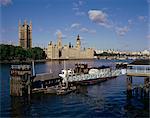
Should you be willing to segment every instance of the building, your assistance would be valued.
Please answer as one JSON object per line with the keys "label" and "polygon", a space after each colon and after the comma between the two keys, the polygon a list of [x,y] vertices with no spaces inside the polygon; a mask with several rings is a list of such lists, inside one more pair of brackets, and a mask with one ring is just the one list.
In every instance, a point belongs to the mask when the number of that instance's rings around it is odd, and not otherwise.
{"label": "building", "polygon": [[28,25],[26,20],[25,20],[23,25],[22,26],[20,20],[19,23],[19,27],[18,25],[19,33],[18,31],[19,42],[19,46],[23,47],[25,49],[32,48],[32,23],[30,20],[30,25]]}
{"label": "building", "polygon": [[71,43],[68,44],[70,45],[64,45],[63,47],[62,42],[62,34],[60,33],[58,33],[58,37],[57,44],[53,44],[52,40],[48,45],[47,52],[47,58],[50,59],[90,59],[94,58],[94,50],[92,48],[82,49],[81,48],[81,42],[80,37],[78,34],[76,41],[76,46],[71,45]]}

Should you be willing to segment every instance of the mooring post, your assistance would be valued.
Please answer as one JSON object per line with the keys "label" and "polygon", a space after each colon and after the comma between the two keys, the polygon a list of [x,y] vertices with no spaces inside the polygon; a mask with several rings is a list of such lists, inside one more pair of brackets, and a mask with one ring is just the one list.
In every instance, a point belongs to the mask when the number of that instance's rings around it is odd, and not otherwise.
{"label": "mooring post", "polygon": [[149,97],[149,77],[145,77],[144,80],[144,95],[145,99],[147,97]]}
{"label": "mooring post", "polygon": [[29,96],[31,91],[30,88],[30,81],[31,83],[30,78],[28,75],[28,94]]}
{"label": "mooring post", "polygon": [[132,97],[132,78],[133,77],[129,76],[127,78],[127,97],[130,98]]}

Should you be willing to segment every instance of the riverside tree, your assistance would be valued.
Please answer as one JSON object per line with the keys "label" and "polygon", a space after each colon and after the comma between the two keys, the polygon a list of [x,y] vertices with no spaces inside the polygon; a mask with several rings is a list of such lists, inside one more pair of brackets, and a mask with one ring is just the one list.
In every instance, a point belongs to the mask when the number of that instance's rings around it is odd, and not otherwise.
{"label": "riverside tree", "polygon": [[46,55],[44,51],[39,47],[35,47],[30,49],[26,49],[28,50],[22,48],[22,47],[10,45],[2,44],[0,44],[0,59],[1,61],[6,60],[28,60],[32,59],[37,60],[46,59]]}

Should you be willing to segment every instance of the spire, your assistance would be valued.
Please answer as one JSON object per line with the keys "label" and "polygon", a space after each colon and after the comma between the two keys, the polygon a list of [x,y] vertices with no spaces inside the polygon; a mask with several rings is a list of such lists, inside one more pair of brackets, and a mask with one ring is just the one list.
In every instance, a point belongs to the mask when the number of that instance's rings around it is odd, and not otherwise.
{"label": "spire", "polygon": [[30,19],[30,30],[32,30],[32,21]]}
{"label": "spire", "polygon": [[24,23],[24,25],[27,25],[27,22],[25,18]]}
{"label": "spire", "polygon": [[62,33],[60,32],[57,33],[58,38],[59,39],[57,40],[62,39]]}
{"label": "spire", "polygon": [[57,45],[59,50],[60,49],[62,48],[62,34],[60,30],[57,34],[58,40]]}
{"label": "spire", "polygon": [[81,47],[81,43],[79,34],[78,34],[76,42],[76,46],[79,50]]}
{"label": "spire", "polygon": [[50,45],[53,45],[52,41],[50,41]]}
{"label": "spire", "polygon": [[30,26],[32,26],[32,21],[30,19]]}
{"label": "spire", "polygon": [[77,40],[80,40],[80,37],[78,33]]}

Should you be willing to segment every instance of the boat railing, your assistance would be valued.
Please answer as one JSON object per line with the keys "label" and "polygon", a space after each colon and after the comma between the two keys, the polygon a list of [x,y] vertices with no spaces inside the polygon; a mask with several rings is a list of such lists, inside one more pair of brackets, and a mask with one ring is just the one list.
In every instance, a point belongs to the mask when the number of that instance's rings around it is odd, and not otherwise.
{"label": "boat railing", "polygon": [[103,72],[101,72],[93,74],[85,74],[77,75],[69,77],[68,78],[69,83],[70,82],[77,81],[87,80],[91,79],[102,78],[108,77],[117,76],[121,75],[121,70],[117,69],[119,70],[113,70],[111,71],[107,69],[108,70],[106,70]]}

